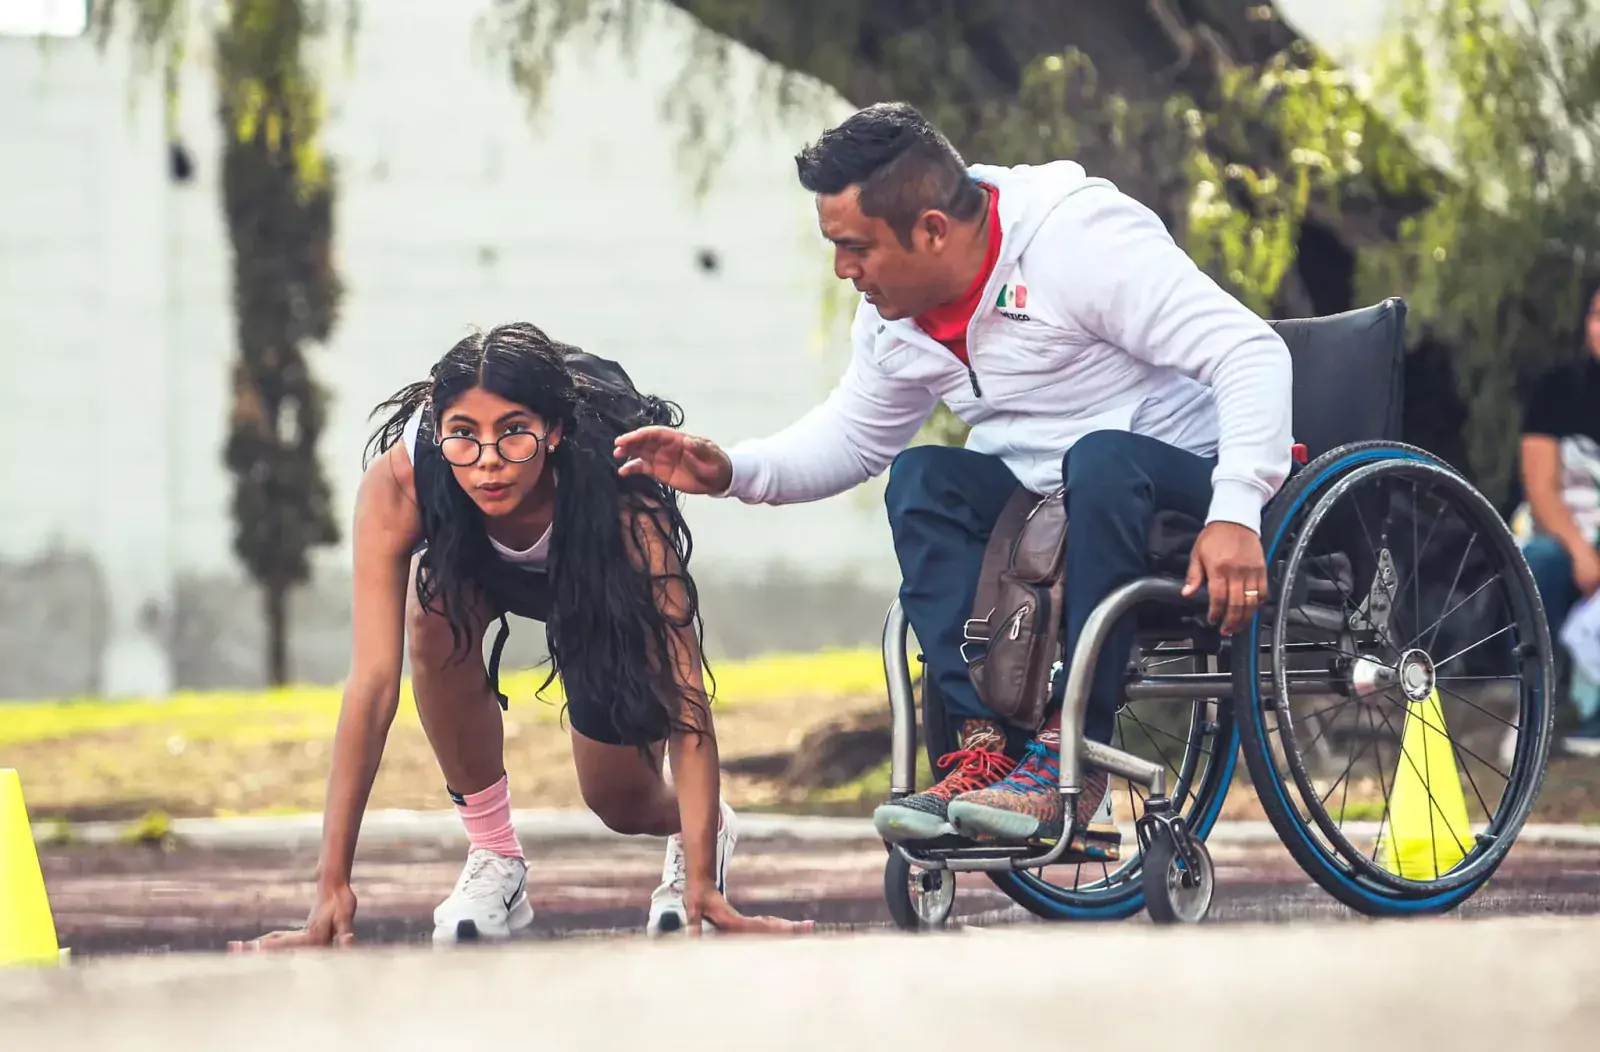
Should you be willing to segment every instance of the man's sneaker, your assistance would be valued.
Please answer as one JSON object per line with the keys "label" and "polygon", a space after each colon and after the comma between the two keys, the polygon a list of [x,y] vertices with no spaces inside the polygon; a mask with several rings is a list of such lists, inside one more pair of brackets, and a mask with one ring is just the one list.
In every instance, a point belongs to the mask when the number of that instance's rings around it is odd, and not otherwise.
{"label": "man's sneaker", "polygon": [[[950,822],[959,834],[970,838],[1054,843],[1063,835],[1064,811],[1059,790],[1059,729],[1041,731],[1028,747],[1023,759],[1007,778],[993,786],[960,795],[948,804]],[[1101,807],[1107,792],[1108,776],[1103,772],[1088,772],[1076,806],[1079,826],[1086,829]]]}
{"label": "man's sneaker", "polygon": [[527,863],[522,859],[504,856],[481,848],[471,851],[451,895],[435,909],[433,941],[437,944],[484,939],[503,939],[531,924],[534,914],[526,893]]}
{"label": "man's sneaker", "polygon": [[[675,834],[669,837],[662,873],[662,881],[652,894],[647,921],[647,935],[654,936],[680,931],[687,926],[686,887],[686,862],[681,834]],[[720,803],[721,823],[718,834],[715,877],[717,890],[725,895],[729,863],[737,841],[736,815],[725,801]],[[709,924],[702,921],[702,932],[710,930]]]}
{"label": "man's sneaker", "polygon": [[953,832],[946,809],[953,797],[992,786],[1009,774],[1016,762],[1004,754],[1005,734],[996,723],[986,720],[967,720],[958,735],[958,749],[941,757],[938,763],[939,768],[954,767],[951,773],[929,789],[879,806],[874,813],[874,825],[881,838],[890,844],[911,840],[930,840]]}

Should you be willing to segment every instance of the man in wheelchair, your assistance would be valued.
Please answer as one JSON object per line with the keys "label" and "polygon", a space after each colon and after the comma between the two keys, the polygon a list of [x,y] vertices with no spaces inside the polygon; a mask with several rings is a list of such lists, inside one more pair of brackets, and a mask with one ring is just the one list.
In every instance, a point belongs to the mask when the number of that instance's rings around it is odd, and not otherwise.
{"label": "man in wheelchair", "polygon": [[[978,700],[961,649],[987,540],[1002,509],[1019,485],[1041,496],[1064,488],[1067,529],[1063,642],[1070,655],[1092,609],[1117,587],[1150,572],[1147,539],[1158,511],[1191,517],[1200,531],[1189,558],[1185,594],[1208,589],[1210,621],[1229,635],[1245,626],[1261,601],[1267,578],[1260,535],[1262,509],[1291,471],[1291,360],[1275,331],[1203,273],[1176,244],[1155,213],[1070,161],[1018,167],[967,166],[945,137],[908,105],[868,106],[826,133],[797,156],[800,183],[815,195],[821,232],[834,245],[835,273],[863,294],[853,323],[851,363],[830,396],[802,419],[770,436],[729,449],[667,428],[644,428],[617,441],[624,473],[645,472],[678,490],[776,504],[822,499],[890,470],[885,504],[902,575],[901,600],[957,739],[937,785],[879,808],[874,821],[886,841],[925,840],[953,832],[973,838],[1025,841],[1060,837],[1065,818],[1058,784],[1060,681],[1054,710],[1024,750],[1008,750],[1002,722]],[[1088,740],[1110,742],[1124,669],[1118,659],[1097,662],[1084,727]],[[940,400],[971,429],[965,447],[908,446]],[[1076,806],[1084,825],[1103,801],[1107,776],[1092,771]],[[1135,629],[1130,615],[1106,641],[1109,655],[1129,654]]]}

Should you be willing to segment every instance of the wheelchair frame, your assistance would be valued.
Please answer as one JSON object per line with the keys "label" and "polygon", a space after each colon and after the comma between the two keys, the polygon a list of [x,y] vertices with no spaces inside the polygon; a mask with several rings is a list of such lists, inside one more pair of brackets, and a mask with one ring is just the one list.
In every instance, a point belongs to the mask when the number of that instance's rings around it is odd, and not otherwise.
{"label": "wheelchair frame", "polygon": [[[1193,619],[1194,632],[1186,636],[1181,628],[1140,633],[1167,642],[1190,639],[1189,657],[1207,656],[1212,669],[1225,660],[1230,670],[1166,675],[1137,672],[1123,684],[1123,699],[1228,705],[1242,721],[1238,688],[1247,674],[1233,668],[1246,641],[1258,654],[1242,668],[1254,671],[1261,700],[1276,686],[1272,671],[1259,653],[1319,644],[1268,643],[1263,629],[1224,641],[1214,650],[1201,645],[1214,630],[1201,619],[1209,601],[1204,591],[1186,599],[1180,579],[1152,574],[1114,589],[1091,613],[1069,662],[1062,709],[1058,792],[1063,796],[1064,830],[1049,848],[1024,844],[965,844],[950,847],[891,844],[885,887],[894,914],[895,881],[915,869],[924,870],[921,892],[946,891],[939,918],[922,917],[927,924],[941,924],[953,901],[954,881],[938,874],[973,871],[995,874],[1042,869],[1065,858],[1082,827],[1076,809],[1086,765],[1125,778],[1148,791],[1143,813],[1134,817],[1144,870],[1139,877],[1147,908],[1156,921],[1201,920],[1209,909],[1214,880],[1204,838],[1191,832],[1168,798],[1167,769],[1131,753],[1084,739],[1083,728],[1091,678],[1110,630],[1122,617],[1146,605],[1172,605]],[[1487,501],[1445,464],[1395,443],[1383,451],[1354,445],[1330,452],[1325,488],[1314,478],[1299,501],[1318,495],[1306,518],[1312,531],[1353,486],[1388,473],[1435,475],[1492,513]],[[1254,621],[1335,634],[1339,639],[1388,634],[1391,607],[1398,597],[1393,557],[1386,548],[1376,549],[1367,599],[1348,616],[1328,606],[1269,593]],[[917,718],[907,649],[909,625],[897,597],[885,617],[882,644],[892,721],[890,801],[902,799],[916,791]],[[1414,908],[1450,909],[1492,874],[1525,819],[1542,780],[1549,735],[1548,704],[1542,727],[1534,726],[1532,743],[1518,755],[1536,765],[1531,775],[1525,770],[1509,818],[1490,836],[1505,843],[1465,868],[1480,874],[1407,887],[1406,891],[1445,889]],[[1354,662],[1340,671],[1282,668],[1285,696],[1296,699],[1368,697],[1395,686],[1410,693],[1404,657],[1391,666],[1356,652]],[[1534,653],[1548,670],[1549,638],[1535,590],[1531,592]],[[1367,912],[1386,912],[1329,887],[1343,901]],[[902,906],[895,919],[904,927],[918,927]],[[1435,674],[1424,653],[1428,690]],[[1532,589],[1525,562],[1517,572]],[[1307,859],[1285,840],[1304,868]]]}
{"label": "wheelchair frame", "polygon": [[[1313,458],[1292,474],[1264,511],[1261,535],[1268,566],[1267,592],[1248,629],[1221,643],[1203,617],[1207,596],[1182,597],[1182,583],[1168,571],[1134,579],[1098,603],[1066,663],[1058,786],[1065,810],[1062,834],[1053,845],[932,841],[886,844],[885,893],[897,924],[908,929],[942,923],[954,900],[954,872],[983,871],[1019,904],[1046,917],[1126,917],[1143,905],[1157,921],[1202,920],[1215,882],[1204,840],[1222,806],[1241,750],[1263,808],[1287,850],[1314,881],[1341,902],[1370,915],[1408,915],[1452,909],[1487,882],[1518,835],[1541,788],[1553,727],[1551,640],[1537,591],[1516,542],[1492,505],[1455,470],[1432,454],[1399,441],[1404,381],[1404,299],[1392,298],[1331,316],[1268,321],[1285,341],[1295,366],[1292,397],[1296,439]],[[1449,680],[1517,682],[1518,736],[1501,798],[1493,811],[1478,793],[1489,822],[1459,866],[1418,881],[1369,863],[1318,800],[1296,733],[1290,702],[1326,696],[1371,706],[1397,689],[1412,703],[1421,691],[1437,698]],[[1400,649],[1388,633],[1393,609],[1407,605],[1397,580],[1390,521],[1416,530],[1423,488],[1436,507],[1450,509],[1483,544],[1477,551],[1500,583],[1511,624],[1440,661],[1433,657],[1438,625],[1478,592],[1441,614],[1425,647],[1419,632]],[[1157,676],[1141,669],[1122,685],[1124,704],[1147,700],[1190,704],[1205,726],[1192,721],[1173,808],[1167,768],[1120,749],[1084,740],[1083,727],[1091,676],[1113,624],[1150,603],[1178,608],[1180,628],[1140,629],[1139,654],[1205,660],[1208,671]],[[1142,873],[1066,890],[1043,879],[1044,867],[1064,862],[1083,829],[1076,812],[1086,766],[1120,776],[1149,794],[1135,820]],[[884,621],[882,644],[892,721],[890,802],[914,793],[918,740],[904,612],[896,599]],[[1511,675],[1447,675],[1439,670],[1506,631]],[[1382,539],[1358,550],[1338,503],[1347,499],[1358,516],[1364,499],[1385,499]],[[1189,762],[1203,734],[1217,734],[1202,778]],[[911,900],[914,870],[922,870],[919,894],[937,895],[932,918]],[[1422,605],[1425,557],[1413,548],[1416,614]],[[1319,668],[1300,659],[1321,649],[1344,655]],[[1390,485],[1411,484],[1412,504],[1391,500]],[[1359,400],[1328,399],[1358,377]],[[1343,553],[1347,562],[1329,578],[1323,556]],[[1324,524],[1335,538],[1330,549],[1316,547]],[[1486,701],[1492,688],[1480,682],[1468,689]],[[1217,706],[1216,720],[1201,714],[1201,702]],[[1173,653],[1162,648],[1183,639],[1190,645]]]}
{"label": "wheelchair frame", "polygon": [[[952,855],[914,853],[897,844],[894,848],[922,868],[964,870],[1036,869],[1053,863],[1065,854],[1076,830],[1075,797],[1081,793],[1083,764],[1101,768],[1144,786],[1155,800],[1166,798],[1166,769],[1127,752],[1083,738],[1083,719],[1094,666],[1106,636],[1121,616],[1145,603],[1160,600],[1204,605],[1203,598],[1182,598],[1182,583],[1163,577],[1145,577],[1118,588],[1091,613],[1070,664],[1062,712],[1059,792],[1066,799],[1068,823],[1057,843],[1042,854],[1033,854],[1026,847],[1002,848],[963,849]],[[890,797],[896,801],[913,793],[917,742],[915,705],[907,655],[908,622],[897,598],[886,617],[883,642],[892,722]],[[1226,698],[1231,677],[1223,672],[1159,678],[1181,682],[1151,682],[1142,690],[1143,697],[1190,701],[1206,696],[1205,687],[1217,687]],[[1066,748],[1068,742],[1080,742],[1081,750]]]}

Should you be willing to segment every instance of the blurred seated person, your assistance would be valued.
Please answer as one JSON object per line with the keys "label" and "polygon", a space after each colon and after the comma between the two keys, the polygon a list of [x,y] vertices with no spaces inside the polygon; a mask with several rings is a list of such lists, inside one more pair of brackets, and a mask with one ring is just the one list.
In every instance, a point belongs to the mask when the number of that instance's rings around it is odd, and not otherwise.
{"label": "blurred seated person", "polygon": [[[1520,474],[1525,501],[1514,522],[1546,612],[1552,637],[1559,642],[1560,629],[1575,606],[1600,588],[1600,404],[1600,285],[1593,285],[1584,300],[1583,353],[1541,377],[1525,407],[1520,440]],[[1578,716],[1578,727],[1563,742],[1569,751],[1600,757],[1600,688],[1574,663],[1570,695]]]}

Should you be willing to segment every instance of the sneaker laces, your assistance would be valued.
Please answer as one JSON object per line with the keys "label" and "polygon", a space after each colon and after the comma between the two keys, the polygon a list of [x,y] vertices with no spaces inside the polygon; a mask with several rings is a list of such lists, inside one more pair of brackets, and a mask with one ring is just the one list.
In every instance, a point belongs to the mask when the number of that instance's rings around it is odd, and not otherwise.
{"label": "sneaker laces", "polygon": [[478,850],[471,854],[461,879],[460,894],[466,898],[502,900],[503,896],[502,883],[506,874],[504,868],[496,863],[509,862],[505,857],[486,850]]}
{"label": "sneaker laces", "polygon": [[686,858],[683,848],[681,834],[673,834],[669,839],[669,847],[662,871],[662,884],[680,894],[684,892],[686,885]]}
{"label": "sneaker laces", "polygon": [[[669,887],[680,896],[685,892],[687,880],[687,865],[681,832],[668,837],[668,849],[662,872],[662,888]],[[726,804],[719,803],[719,820],[716,838],[717,859],[720,866],[724,847],[723,839],[727,834],[727,819]]]}
{"label": "sneaker laces", "polygon": [[987,787],[1006,777],[1011,768],[1011,760],[1002,752],[987,748],[977,747],[957,750],[943,755],[938,759],[938,765],[941,769],[954,766],[954,770],[940,784],[954,792],[964,792]]}
{"label": "sneaker laces", "polygon": [[1023,758],[1006,780],[1025,790],[1032,791],[1056,787],[1059,781],[1059,769],[1052,770],[1058,762],[1058,745],[1036,739],[1027,745]]}

